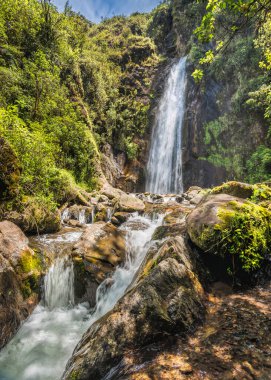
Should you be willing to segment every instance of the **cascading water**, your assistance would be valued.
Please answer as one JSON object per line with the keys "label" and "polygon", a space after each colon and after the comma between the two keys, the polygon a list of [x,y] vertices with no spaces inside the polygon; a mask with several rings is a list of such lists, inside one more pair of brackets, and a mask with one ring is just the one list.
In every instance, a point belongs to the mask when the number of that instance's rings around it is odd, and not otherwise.
{"label": "cascading water", "polygon": [[153,193],[167,194],[170,193],[181,193],[183,190],[182,167],[182,128],[185,109],[186,68],[186,57],[182,57],[179,62],[172,67],[166,86],[164,94],[160,102],[155,124],[153,129],[151,145],[147,169],[147,177],[146,190]]}
{"label": "cascading water", "polygon": [[45,289],[43,300],[30,317],[22,326],[16,335],[0,354],[0,380],[56,380],[60,378],[67,362],[80,338],[90,325],[110,310],[122,296],[132,280],[134,275],[142,262],[151,243],[151,238],[156,227],[162,224],[163,217],[160,216],[153,220],[147,217],[134,215],[121,227],[127,232],[126,239],[126,261],[122,267],[118,267],[111,278],[104,281],[97,290],[97,302],[95,310],[91,313],[86,304],[74,306],[73,283],[73,269],[72,264],[67,257],[57,258],[47,274],[44,285]]}
{"label": "cascading water", "polygon": [[67,257],[57,258],[45,278],[45,285],[44,298],[8,345],[3,350],[0,355],[0,380],[55,380],[60,378],[66,363],[81,335],[86,330],[89,310],[86,304],[82,304],[74,307],[73,274],[72,264]]}

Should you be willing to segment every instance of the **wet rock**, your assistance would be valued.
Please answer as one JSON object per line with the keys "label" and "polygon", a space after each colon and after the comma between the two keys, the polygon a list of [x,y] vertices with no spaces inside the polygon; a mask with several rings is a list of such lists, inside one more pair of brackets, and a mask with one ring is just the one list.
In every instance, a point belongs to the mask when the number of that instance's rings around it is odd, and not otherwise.
{"label": "wet rock", "polygon": [[130,214],[131,213],[123,212],[116,212],[115,214],[114,212],[114,216],[120,223],[124,223],[129,218]]}
{"label": "wet rock", "polygon": [[113,310],[91,326],[80,342],[67,366],[63,379],[68,380],[75,378],[79,380],[96,379],[101,379],[122,359],[125,352],[150,343],[170,333],[187,332],[203,314],[203,306],[202,302],[203,290],[194,272],[194,267],[190,252],[182,238],[168,240],[160,249],[155,251],[151,250],[138,272],[135,280],[121,300],[117,303]]}
{"label": "wet rock", "polygon": [[116,266],[123,262],[125,255],[125,232],[118,229],[112,224],[107,224],[104,222],[98,222],[100,223],[95,223],[87,227],[80,239],[74,246],[72,254],[76,264],[83,263],[86,272],[90,280],[100,283],[109,275],[113,272]]}
{"label": "wet rock", "polygon": [[185,236],[186,232],[186,226],[184,221],[183,223],[179,223],[167,225],[165,225],[157,227],[152,237],[153,240],[160,240],[164,239],[168,237],[177,236]]}
{"label": "wet rock", "polygon": [[106,222],[108,218],[108,214],[107,212],[108,208],[102,204],[99,204],[96,209],[94,220],[95,222],[99,222],[103,221]]}
{"label": "wet rock", "polygon": [[28,245],[28,239],[16,225],[8,221],[4,221],[0,223],[0,348],[4,346],[17,330],[23,320],[27,318],[38,302],[39,284],[42,271],[42,264],[41,259]]}
{"label": "wet rock", "polygon": [[93,207],[79,205],[75,204],[65,209],[62,213],[62,218],[64,218],[64,222],[68,222],[68,220],[73,219],[71,220],[76,220],[82,224],[86,224],[92,222]]}
{"label": "wet rock", "polygon": [[72,227],[83,227],[83,223],[82,225],[78,220],[70,219],[71,220],[67,220],[66,223],[67,224]]}
{"label": "wet rock", "polygon": [[125,194],[122,194],[119,200],[118,204],[118,208],[120,211],[129,212],[141,212],[145,210],[145,207],[144,202],[134,196]]}

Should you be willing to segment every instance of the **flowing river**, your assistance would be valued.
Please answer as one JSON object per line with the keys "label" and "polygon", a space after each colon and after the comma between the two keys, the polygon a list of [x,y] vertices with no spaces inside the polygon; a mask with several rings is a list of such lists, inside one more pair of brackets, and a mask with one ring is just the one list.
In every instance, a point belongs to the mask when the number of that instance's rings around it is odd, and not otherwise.
{"label": "flowing river", "polygon": [[147,169],[147,176],[146,191],[153,193],[163,194],[178,193],[183,192],[182,165],[182,129],[185,110],[186,69],[186,57],[182,57],[178,63],[172,66],[171,71],[166,84],[164,93],[160,101],[155,123],[152,134],[151,145]]}
{"label": "flowing river", "polygon": [[[120,228],[127,230],[126,241],[126,259],[124,265],[117,268],[110,281],[111,287],[106,279],[99,287],[96,296],[96,306],[94,310],[89,309],[88,304],[74,305],[73,264],[67,256],[57,257],[47,274],[44,281],[44,291],[43,299],[7,346],[0,352],[0,380],[56,380],[60,378],[75,347],[85,331],[98,319],[112,309],[118,300],[122,297],[143,260],[151,243],[151,238],[156,227],[162,224],[162,215],[153,220],[148,217],[139,216],[135,214]],[[80,237],[80,233],[69,233],[67,240],[72,244]],[[50,237],[46,240],[50,242]]]}

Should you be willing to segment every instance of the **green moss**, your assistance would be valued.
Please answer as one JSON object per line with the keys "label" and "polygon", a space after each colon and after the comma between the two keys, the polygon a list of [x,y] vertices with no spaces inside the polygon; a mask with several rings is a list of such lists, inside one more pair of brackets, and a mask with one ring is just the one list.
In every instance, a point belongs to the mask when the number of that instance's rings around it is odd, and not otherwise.
{"label": "green moss", "polygon": [[227,194],[241,198],[250,200],[256,203],[267,201],[271,201],[271,187],[264,183],[251,185],[251,184],[243,183],[235,181],[231,181],[225,183],[220,186],[215,187],[208,193],[213,194]]}
{"label": "green moss", "polygon": [[234,258],[240,261],[242,269],[248,272],[252,270],[260,268],[262,261],[266,255],[270,255],[271,233],[270,235],[271,221],[271,212],[262,207],[249,202],[241,205],[236,202],[231,202],[230,208],[226,206],[218,210],[218,215],[222,222],[216,225],[208,239],[214,242],[215,249],[220,255],[224,256],[230,254],[234,262]]}
{"label": "green moss", "polygon": [[71,379],[69,380],[79,380],[81,375],[81,371],[73,370],[69,378]]}
{"label": "green moss", "polygon": [[27,250],[21,254],[20,260],[18,266],[18,271],[21,276],[22,280],[22,291],[24,298],[28,298],[33,292],[37,293],[39,290],[39,281],[42,269],[42,261],[40,256],[36,252],[34,255],[31,251]]}

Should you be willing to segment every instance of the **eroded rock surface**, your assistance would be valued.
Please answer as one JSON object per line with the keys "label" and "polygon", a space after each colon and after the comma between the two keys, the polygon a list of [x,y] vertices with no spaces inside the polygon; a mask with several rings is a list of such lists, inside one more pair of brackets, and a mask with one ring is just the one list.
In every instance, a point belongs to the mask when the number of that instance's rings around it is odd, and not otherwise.
{"label": "eroded rock surface", "polygon": [[42,265],[40,257],[28,246],[28,240],[21,230],[11,222],[5,221],[0,223],[0,348],[4,346],[13,335],[19,327],[21,322],[29,316],[38,301],[39,285],[39,280],[41,275]]}
{"label": "eroded rock surface", "polygon": [[101,222],[88,226],[81,237],[79,241],[75,244],[72,255],[76,264],[83,266],[88,275],[90,280],[99,284],[105,279],[107,275],[111,274],[114,270],[116,266],[122,263],[125,257],[125,232],[121,230],[109,223]]}
{"label": "eroded rock surface", "polygon": [[168,240],[157,250],[150,249],[146,259],[139,270],[133,283],[125,295],[110,312],[91,326],[78,345],[72,358],[68,364],[63,379],[78,379],[82,380],[103,378],[109,371],[121,361],[126,350],[135,348],[151,342],[170,333],[184,332],[189,330],[203,315],[203,305],[202,301],[203,291],[195,273],[195,269],[191,254],[183,239],[179,237]]}

